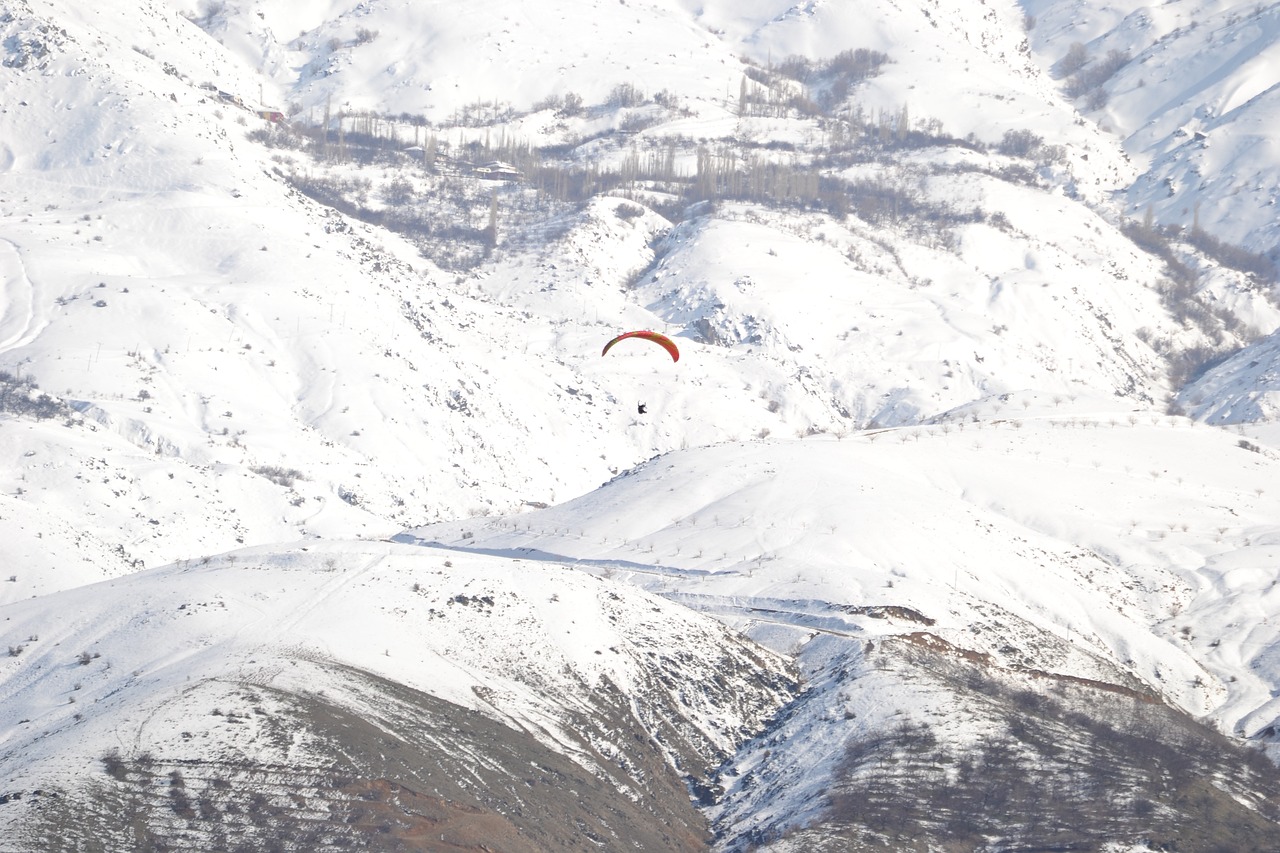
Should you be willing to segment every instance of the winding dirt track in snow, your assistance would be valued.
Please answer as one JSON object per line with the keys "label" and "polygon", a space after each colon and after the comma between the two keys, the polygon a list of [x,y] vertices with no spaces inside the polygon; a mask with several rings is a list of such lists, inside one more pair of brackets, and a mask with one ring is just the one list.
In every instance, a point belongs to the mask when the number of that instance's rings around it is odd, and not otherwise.
{"label": "winding dirt track in snow", "polygon": [[34,287],[28,277],[17,247],[7,240],[0,239],[0,331],[0,353],[30,342],[35,336],[40,325],[36,316]]}
{"label": "winding dirt track in snow", "polygon": [[[814,632],[849,639],[864,639],[867,635],[864,629],[841,614],[839,606],[822,600],[775,600],[766,598],[682,593],[651,589],[656,594],[702,613],[717,617],[731,617]],[[719,573],[706,570],[682,568],[657,564],[644,564],[628,560],[580,558],[529,548],[500,548],[466,547],[421,539],[407,533],[392,536],[392,541],[464,553],[482,554],[513,559],[536,560],[602,573],[623,572],[659,578],[704,577]]]}

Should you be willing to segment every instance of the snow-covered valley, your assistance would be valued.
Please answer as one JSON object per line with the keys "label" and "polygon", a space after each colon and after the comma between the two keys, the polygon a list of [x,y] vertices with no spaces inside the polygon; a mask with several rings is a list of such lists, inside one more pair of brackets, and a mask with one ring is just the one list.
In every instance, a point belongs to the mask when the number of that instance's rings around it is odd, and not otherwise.
{"label": "snow-covered valley", "polygon": [[[1280,480],[1276,84],[1280,5],[1222,0],[824,3],[555,0],[541,4],[154,0],[126,9],[55,0],[0,3],[0,632],[0,850],[744,850],[1267,849],[1280,831]],[[626,329],[654,329],[677,342],[680,360],[642,340],[600,349]]]}

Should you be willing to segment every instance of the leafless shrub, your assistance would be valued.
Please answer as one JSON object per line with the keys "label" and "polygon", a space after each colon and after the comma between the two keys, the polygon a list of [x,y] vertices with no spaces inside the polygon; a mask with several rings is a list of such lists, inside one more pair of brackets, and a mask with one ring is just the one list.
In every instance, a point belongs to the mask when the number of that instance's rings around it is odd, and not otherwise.
{"label": "leafless shrub", "polygon": [[294,468],[288,468],[277,465],[261,465],[252,467],[251,471],[283,487],[292,487],[297,480],[305,480],[306,478],[302,472]]}
{"label": "leafless shrub", "polygon": [[100,760],[106,773],[114,779],[119,780],[124,780],[127,776],[127,768],[125,762],[117,750],[113,749],[102,756]]}
{"label": "leafless shrub", "polygon": [[621,219],[625,221],[631,221],[643,215],[645,211],[643,207],[625,202],[617,206],[615,210],[616,215]]}
{"label": "leafless shrub", "polygon": [[639,106],[645,102],[645,95],[639,88],[630,83],[620,83],[611,90],[605,105],[614,108]]}
{"label": "leafless shrub", "polygon": [[1058,73],[1064,77],[1071,75],[1083,68],[1089,61],[1088,50],[1082,42],[1073,42],[1069,47],[1067,52],[1058,64]]}
{"label": "leafless shrub", "polygon": [[1130,61],[1130,56],[1127,52],[1112,49],[1103,58],[1077,70],[1072,74],[1065,88],[1066,94],[1072,98],[1077,98],[1098,89],[1114,76],[1116,72]]}

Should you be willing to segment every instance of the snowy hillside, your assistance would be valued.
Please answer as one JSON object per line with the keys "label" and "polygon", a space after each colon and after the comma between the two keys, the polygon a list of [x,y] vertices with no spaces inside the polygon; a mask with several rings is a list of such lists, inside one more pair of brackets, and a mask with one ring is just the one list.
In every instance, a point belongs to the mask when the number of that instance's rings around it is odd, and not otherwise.
{"label": "snowy hillside", "polygon": [[1125,150],[1143,171],[1126,195],[1134,216],[1152,208],[1161,223],[1202,227],[1219,238],[1254,251],[1273,252],[1280,237],[1273,210],[1280,181],[1274,131],[1280,108],[1276,87],[1280,74],[1276,45],[1280,35],[1280,7],[1268,3],[1238,2],[1111,3],[1085,11],[1081,3],[1038,0],[1025,4],[1036,20],[1031,43],[1038,54],[1061,70],[1072,45],[1080,45],[1088,62],[1083,71],[1109,66],[1111,74],[1078,99],[1094,119],[1123,137]]}
{"label": "snowy hillside", "polygon": [[[0,688],[0,849],[285,849],[852,849],[1160,844],[1261,851],[1280,823],[1278,619],[1277,247],[1276,4],[1194,0],[1157,4],[1042,0],[876,2],[464,2],[169,0],[108,8],[64,0],[7,0],[0,10],[0,621],[8,648]],[[680,359],[643,340],[600,350],[627,329],[654,329],[676,341]]]}
{"label": "snowy hillside", "polygon": [[[380,778],[378,763],[350,730],[352,718],[374,727],[384,749],[419,767],[412,787],[452,802],[453,810],[506,814],[503,830],[552,846],[575,821],[601,835],[640,839],[653,830],[644,803],[696,839],[703,831],[680,786],[674,798],[661,771],[665,757],[696,778],[766,719],[791,690],[780,660],[743,646],[723,628],[663,600],[558,567],[467,557],[445,559],[377,542],[237,552],[26,602],[7,609],[5,674],[6,744],[5,814],[0,849],[31,850],[62,833],[68,841],[87,833],[125,850],[129,836],[103,808],[105,795],[83,779],[85,768],[105,769],[123,796],[166,798],[152,780],[166,780],[171,818],[148,821],[146,803],[133,805],[147,843],[191,849],[259,841],[278,831],[298,842],[302,826],[317,832],[317,843],[338,845],[353,832],[324,813],[381,801],[377,787],[363,793],[341,777]],[[526,797],[513,789],[530,771],[504,753],[518,749],[581,786],[605,780],[617,793],[583,801],[556,815],[553,802],[510,815]],[[467,744],[477,765],[457,771],[458,727],[509,731],[508,741]],[[432,823],[429,807],[418,807],[419,821],[392,834],[408,838]],[[245,809],[269,813],[267,824],[235,817]],[[86,809],[76,830],[67,825],[69,809]],[[54,785],[63,799],[50,805],[40,791]],[[494,788],[509,789],[513,796],[499,805]]]}
{"label": "snowy hillside", "polygon": [[[955,656],[977,657],[992,677],[1069,680],[1156,695],[1223,731],[1276,744],[1275,631],[1280,615],[1273,570],[1280,540],[1276,453],[1191,421],[1100,412],[1084,418],[1010,405],[1003,416],[985,419],[958,418],[933,427],[878,431],[847,439],[736,445],[666,455],[578,500],[530,515],[438,525],[403,538],[448,549],[563,562],[634,583],[730,622],[758,640],[799,658],[810,673],[822,673],[835,641],[853,647],[836,655],[840,667],[863,666],[864,648],[926,637]],[[873,700],[855,679],[812,701],[806,725],[796,724],[789,750],[818,750],[790,755],[778,770],[762,765],[754,774],[776,788],[767,809],[784,827],[806,822],[814,793],[832,789],[841,752],[831,745],[904,720],[927,721],[948,701],[880,684]],[[990,721],[980,712],[933,725],[938,738],[971,742]],[[805,767],[804,784],[784,775]],[[859,721],[832,730],[831,718]]]}

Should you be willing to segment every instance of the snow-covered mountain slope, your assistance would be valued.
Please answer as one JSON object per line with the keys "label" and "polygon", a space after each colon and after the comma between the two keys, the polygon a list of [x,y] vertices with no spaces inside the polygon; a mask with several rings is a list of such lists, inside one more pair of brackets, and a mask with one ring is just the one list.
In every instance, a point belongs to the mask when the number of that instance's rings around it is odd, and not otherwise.
{"label": "snow-covered mountain slope", "polygon": [[[67,840],[92,838],[102,769],[123,790],[177,773],[190,811],[212,809],[193,825],[160,794],[136,806],[134,818],[157,843],[207,848],[213,836],[253,838],[234,814],[255,794],[275,831],[314,829],[331,841],[345,833],[338,806],[353,807],[362,799],[355,785],[371,784],[366,801],[381,801],[375,782],[399,777],[410,795],[449,802],[454,810],[488,813],[540,850],[590,832],[650,849],[697,849],[701,828],[674,768],[699,781],[789,697],[792,683],[781,659],[749,646],[716,622],[638,590],[544,563],[437,554],[385,542],[247,550],[89,586],[6,607],[4,677],[4,849],[28,849],[77,803],[88,804],[89,816],[62,828]],[[554,807],[526,778],[530,766],[504,753],[522,750],[542,774],[573,773],[572,783],[601,791]],[[384,750],[419,768],[415,779],[365,753],[349,720],[373,726]],[[472,742],[470,763],[457,753],[471,734],[450,745],[451,732],[479,727],[506,734],[507,742]],[[56,811],[35,792],[52,786],[63,792]],[[394,833],[404,838],[431,825],[429,814]],[[655,827],[664,822],[683,845],[665,845]],[[434,761],[466,768],[452,775],[427,770]],[[351,719],[326,729],[325,715]]]}
{"label": "snow-covered mountain slope", "polygon": [[[619,849],[628,835],[655,849],[820,849],[823,843],[1040,845],[1182,839],[1249,851],[1276,829],[1274,771],[1253,761],[1275,746],[1276,435],[1270,398],[1280,300],[1275,296],[1265,81],[1274,6],[1186,0],[1159,6],[1048,2],[554,2],[151,2],[111,8],[61,0],[11,0],[0,13],[0,621],[11,650],[1,678],[0,841],[59,849],[58,833],[199,849],[338,843],[431,850],[427,826],[468,833],[454,847]],[[1114,47],[1134,54],[1082,94],[1060,62],[1078,40],[1090,70]],[[1036,811],[1046,795],[1098,817],[1086,840]],[[604,341],[635,327],[667,332],[682,356],[633,340],[600,357]],[[959,828],[936,771],[947,767],[978,822]],[[930,807],[896,843],[883,830],[903,801]],[[806,687],[770,722],[790,690],[777,654],[795,657]],[[1008,810],[992,807],[1011,776],[1040,780]],[[1173,142],[1199,109],[1210,148]],[[1186,215],[1151,195],[1168,175]],[[1216,818],[1238,836],[1184,834]]]}
{"label": "snow-covered mountain slope", "polygon": [[[613,574],[634,572],[637,583],[752,626],[752,611],[766,601],[791,602],[793,638],[828,626],[873,638],[919,627],[878,618],[893,607],[922,614],[943,638],[1009,665],[1031,666],[1022,630],[1055,634],[1081,650],[1058,658],[1053,668],[1079,677],[1119,679],[1118,670],[1199,716],[1215,714],[1227,730],[1254,733],[1275,721],[1269,687],[1280,674],[1257,666],[1276,638],[1266,633],[1274,619],[1268,564],[1274,559],[1276,452],[1183,419],[1099,413],[1093,418],[1063,417],[1010,404],[1001,418],[973,422],[962,418],[929,427],[879,431],[844,439],[734,445],[669,454],[619,478],[597,492],[544,511],[503,519],[475,519],[432,526],[411,535],[447,547],[575,560]],[[1222,619],[1242,599],[1261,610],[1246,619]],[[763,620],[760,639],[771,642],[772,622]]]}
{"label": "snow-covered mountain slope", "polygon": [[[578,500],[528,515],[436,525],[401,537],[439,548],[564,563],[637,584],[729,622],[756,639],[799,658],[810,680],[806,700],[732,772],[751,772],[752,784],[733,787],[717,811],[735,838],[752,827],[775,835],[829,817],[832,792],[844,783],[855,744],[905,725],[925,725],[947,749],[965,751],[1031,709],[1017,710],[1014,695],[1057,683],[1062,701],[1099,721],[1128,714],[1121,706],[1158,696],[1215,728],[1276,746],[1275,660],[1277,511],[1275,451],[1188,420],[1101,413],[1088,419],[1011,405],[1006,417],[788,443],[763,442],[678,452],[661,457]],[[1166,721],[1130,735],[1156,743],[1161,726],[1186,726],[1189,718],[1162,707]],[[875,647],[887,658],[870,663]]]}
{"label": "snow-covered mountain slope", "polygon": [[[1003,392],[1118,393],[1142,407],[1164,399],[1162,368],[1138,330],[1156,341],[1188,339],[1156,303],[1160,267],[1085,206],[993,176],[1005,163],[956,152],[955,175],[909,160],[878,177],[931,205],[981,209],[998,224],[958,220],[944,239],[820,216],[793,217],[742,207],[726,216],[695,218],[678,228],[654,214],[624,219],[607,199],[570,218],[568,234],[533,253],[506,253],[468,278],[442,273],[393,236],[350,223],[300,197],[276,175],[280,155],[241,138],[261,120],[200,86],[208,78],[242,92],[251,74],[187,20],[145,7],[118,15],[54,6],[63,28],[53,29],[39,6],[7,24],[15,50],[5,98],[11,106],[4,237],[6,369],[81,413],[72,425],[26,422],[8,434],[8,496],[49,517],[51,532],[83,528],[78,554],[37,547],[26,523],[7,539],[20,563],[6,597],[22,597],[128,569],[303,535],[385,535],[406,524],[564,499],[657,452],[718,441],[912,421]],[[618,329],[650,324],[679,335],[688,350],[677,385],[671,367],[641,351],[596,358],[600,343]],[[1255,297],[1240,313],[1252,328],[1270,321],[1274,311]],[[165,34],[155,49],[130,41],[153,28]],[[628,412],[646,400],[656,417],[639,423]],[[624,285],[650,267],[638,290]]]}
{"label": "snow-covered mountain slope", "polygon": [[1255,345],[1247,348],[1212,368],[1181,392],[1180,401],[1193,417],[1217,424],[1275,423],[1280,417],[1280,338],[1273,335]]}
{"label": "snow-covered mountain slope", "polygon": [[1081,72],[1096,71],[1097,85],[1085,84],[1078,101],[1091,117],[1123,138],[1125,150],[1140,164],[1141,176],[1126,192],[1129,209],[1137,218],[1150,208],[1161,223],[1201,228],[1230,243],[1256,251],[1273,252],[1280,239],[1274,208],[1280,188],[1280,155],[1273,130],[1280,119],[1278,40],[1280,36],[1280,5],[1259,2],[1083,3],[1072,0],[1031,0],[1024,4],[1035,20],[1030,42],[1037,55],[1060,68],[1074,45],[1089,60]]}
{"label": "snow-covered mountain slope", "polygon": [[[415,4],[376,2],[254,4],[232,0],[212,6],[177,0],[172,4],[272,80],[274,95],[313,115],[325,107],[446,119],[483,104],[510,105],[521,111],[571,92],[600,104],[620,85],[677,95],[699,116],[731,115],[746,61],[765,64],[796,55],[820,60],[854,48],[885,52],[892,62],[856,98],[868,111],[908,109],[916,118],[937,120],[953,135],[997,142],[1006,131],[1034,132],[1066,148],[1081,191],[1096,195],[1128,188],[1127,212],[1138,219],[1151,208],[1161,223],[1202,227],[1219,238],[1254,251],[1270,251],[1280,239],[1273,216],[1280,156],[1273,145],[1276,32],[1280,6],[1252,1],[1092,4],[1075,0],[892,3],[668,2],[639,5],[565,1],[530,9],[516,3],[489,3],[479,10],[458,1]],[[1082,58],[1062,62],[1075,46]],[[1076,106],[1092,120],[1079,121]]]}

